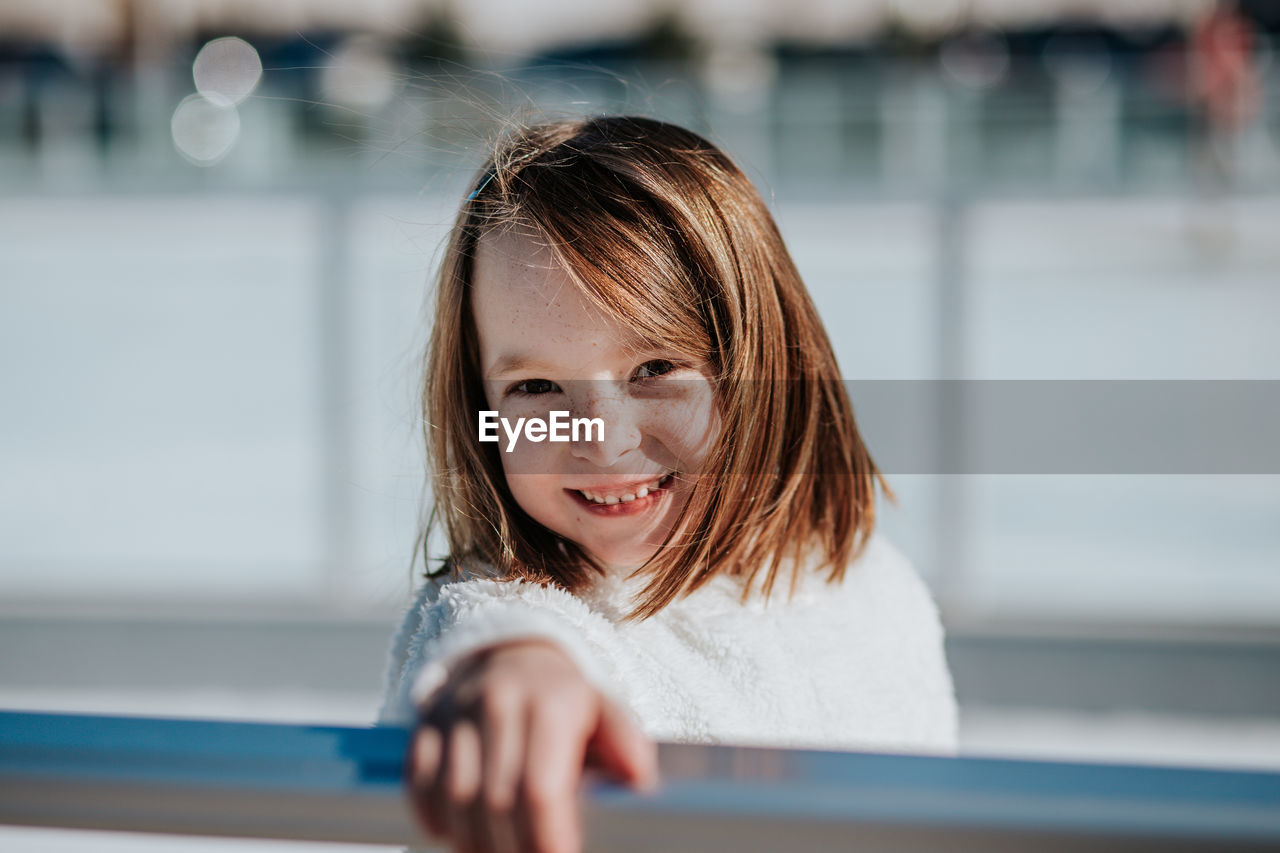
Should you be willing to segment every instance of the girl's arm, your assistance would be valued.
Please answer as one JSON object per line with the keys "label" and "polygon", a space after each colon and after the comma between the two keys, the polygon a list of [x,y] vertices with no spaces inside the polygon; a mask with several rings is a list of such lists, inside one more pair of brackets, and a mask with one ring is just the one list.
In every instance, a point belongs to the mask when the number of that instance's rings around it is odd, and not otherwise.
{"label": "girl's arm", "polygon": [[449,840],[457,851],[536,851],[550,853],[576,853],[582,848],[577,792],[583,769],[592,766],[636,787],[647,788],[656,784],[656,750],[620,705],[589,683],[559,645],[539,638],[492,645],[459,661],[424,707],[408,755],[408,779],[416,814],[433,836]]}
{"label": "girl's arm", "polygon": [[416,725],[407,761],[409,786],[416,812],[431,833],[451,842],[459,851],[576,851],[581,846],[576,787],[585,767],[598,767],[623,781],[643,785],[654,777],[654,748],[615,695],[626,684],[616,659],[616,634],[608,621],[561,588],[472,578],[442,585],[428,584],[420,591],[393,643],[386,701],[380,717],[385,722]]}
{"label": "girl's arm", "polygon": [[378,719],[386,723],[411,724],[461,660],[492,646],[519,640],[542,639],[556,644],[574,662],[588,682],[604,692],[625,691],[626,678],[616,658],[617,638],[613,625],[574,596],[557,587],[542,587],[531,583],[474,579],[441,585],[427,584],[419,593],[393,643],[384,702]]}

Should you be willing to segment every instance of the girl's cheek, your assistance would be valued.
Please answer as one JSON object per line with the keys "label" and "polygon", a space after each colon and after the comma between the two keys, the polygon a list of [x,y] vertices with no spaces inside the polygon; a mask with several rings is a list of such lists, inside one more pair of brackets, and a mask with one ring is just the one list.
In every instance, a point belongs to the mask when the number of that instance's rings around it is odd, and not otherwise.
{"label": "girl's cheek", "polygon": [[545,440],[538,442],[529,441],[522,433],[516,440],[509,451],[509,436],[502,434],[500,452],[504,470],[509,477],[535,478],[549,476],[565,472],[556,470],[555,449],[566,445],[549,443]]}
{"label": "girl's cheek", "polygon": [[691,396],[677,401],[668,401],[660,404],[654,422],[656,431],[665,436],[664,443],[680,458],[682,467],[689,467],[701,462],[714,445],[720,429],[720,419],[710,393],[706,395]]}
{"label": "girl's cheek", "polygon": [[548,520],[544,516],[549,506],[553,505],[550,499],[560,490],[552,478],[538,474],[524,474],[512,473],[507,476],[507,485],[517,503],[528,515],[541,523],[547,524]]}

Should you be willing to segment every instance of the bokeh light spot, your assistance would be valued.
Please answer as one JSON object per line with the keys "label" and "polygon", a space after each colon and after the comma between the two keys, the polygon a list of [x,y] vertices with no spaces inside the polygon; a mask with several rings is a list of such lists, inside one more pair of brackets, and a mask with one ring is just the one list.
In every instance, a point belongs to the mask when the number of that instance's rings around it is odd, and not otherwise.
{"label": "bokeh light spot", "polygon": [[263,68],[257,50],[242,39],[234,37],[224,37],[209,41],[199,51],[193,63],[192,72],[197,91],[213,102],[224,101],[231,106],[240,103],[256,88],[262,76]]}
{"label": "bokeh light spot", "polygon": [[221,99],[214,100],[198,93],[184,99],[175,110],[171,120],[171,132],[175,146],[184,157],[196,165],[209,166],[218,162],[232,149],[240,134],[240,118],[235,106]]}

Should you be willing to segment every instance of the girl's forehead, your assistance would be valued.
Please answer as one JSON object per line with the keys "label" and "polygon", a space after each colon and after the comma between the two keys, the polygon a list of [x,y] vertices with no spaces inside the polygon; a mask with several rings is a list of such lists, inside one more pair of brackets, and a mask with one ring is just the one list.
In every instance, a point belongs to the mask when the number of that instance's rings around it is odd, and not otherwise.
{"label": "girl's forehead", "polygon": [[480,239],[476,254],[471,292],[475,314],[521,315],[528,320],[544,315],[579,325],[594,325],[604,319],[603,312],[586,295],[577,281],[559,261],[552,249],[537,237],[507,232],[487,234]]}
{"label": "girl's forehead", "polygon": [[488,230],[479,237],[476,248],[477,263],[497,268],[520,268],[558,270],[562,268],[552,248],[545,237],[533,229],[526,226],[513,224]]}
{"label": "girl's forehead", "polygon": [[498,339],[518,337],[530,345],[563,339],[607,341],[612,348],[641,350],[653,346],[641,327],[606,310],[586,293],[582,285],[560,262],[553,251],[539,235],[500,230],[481,237],[477,248],[471,292],[472,307],[484,351],[491,352]]}

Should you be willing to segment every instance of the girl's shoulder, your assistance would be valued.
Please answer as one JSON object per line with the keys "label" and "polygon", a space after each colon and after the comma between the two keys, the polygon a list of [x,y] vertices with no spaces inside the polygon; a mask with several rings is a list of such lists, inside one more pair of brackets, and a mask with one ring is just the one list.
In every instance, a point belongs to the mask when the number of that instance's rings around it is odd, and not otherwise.
{"label": "girl's shoulder", "polygon": [[846,569],[844,582],[856,588],[861,585],[916,596],[923,592],[927,595],[927,586],[909,558],[883,534],[875,533],[867,541],[861,553]]}
{"label": "girl's shoulder", "polygon": [[581,599],[554,583],[540,584],[532,581],[504,577],[490,564],[478,561],[472,561],[460,566],[448,575],[429,577],[417,592],[417,607],[452,611],[469,609],[492,603],[522,603],[552,609],[581,611],[586,607]]}
{"label": "girl's shoulder", "polygon": [[[861,552],[846,566],[841,577],[833,581],[831,567],[824,564],[816,549],[796,563],[781,567],[769,595],[762,593],[762,573],[749,584],[743,575],[723,572],[714,575],[695,591],[674,601],[661,613],[670,619],[694,618],[703,619],[719,614],[784,617],[790,614],[803,618],[827,611],[841,614],[860,609],[890,608],[899,613],[914,611],[928,617],[936,612],[929,590],[909,559],[886,537],[877,533],[869,537]],[[611,612],[629,604],[643,586],[642,581],[609,579],[585,597],[590,609]]]}
{"label": "girl's shoulder", "polygon": [[844,569],[843,576],[833,581],[830,566],[819,565],[821,559],[813,554],[801,568],[792,603],[811,606],[839,604],[844,606],[887,607],[900,612],[906,608],[937,612],[928,588],[908,557],[881,533],[872,533],[857,556]]}

